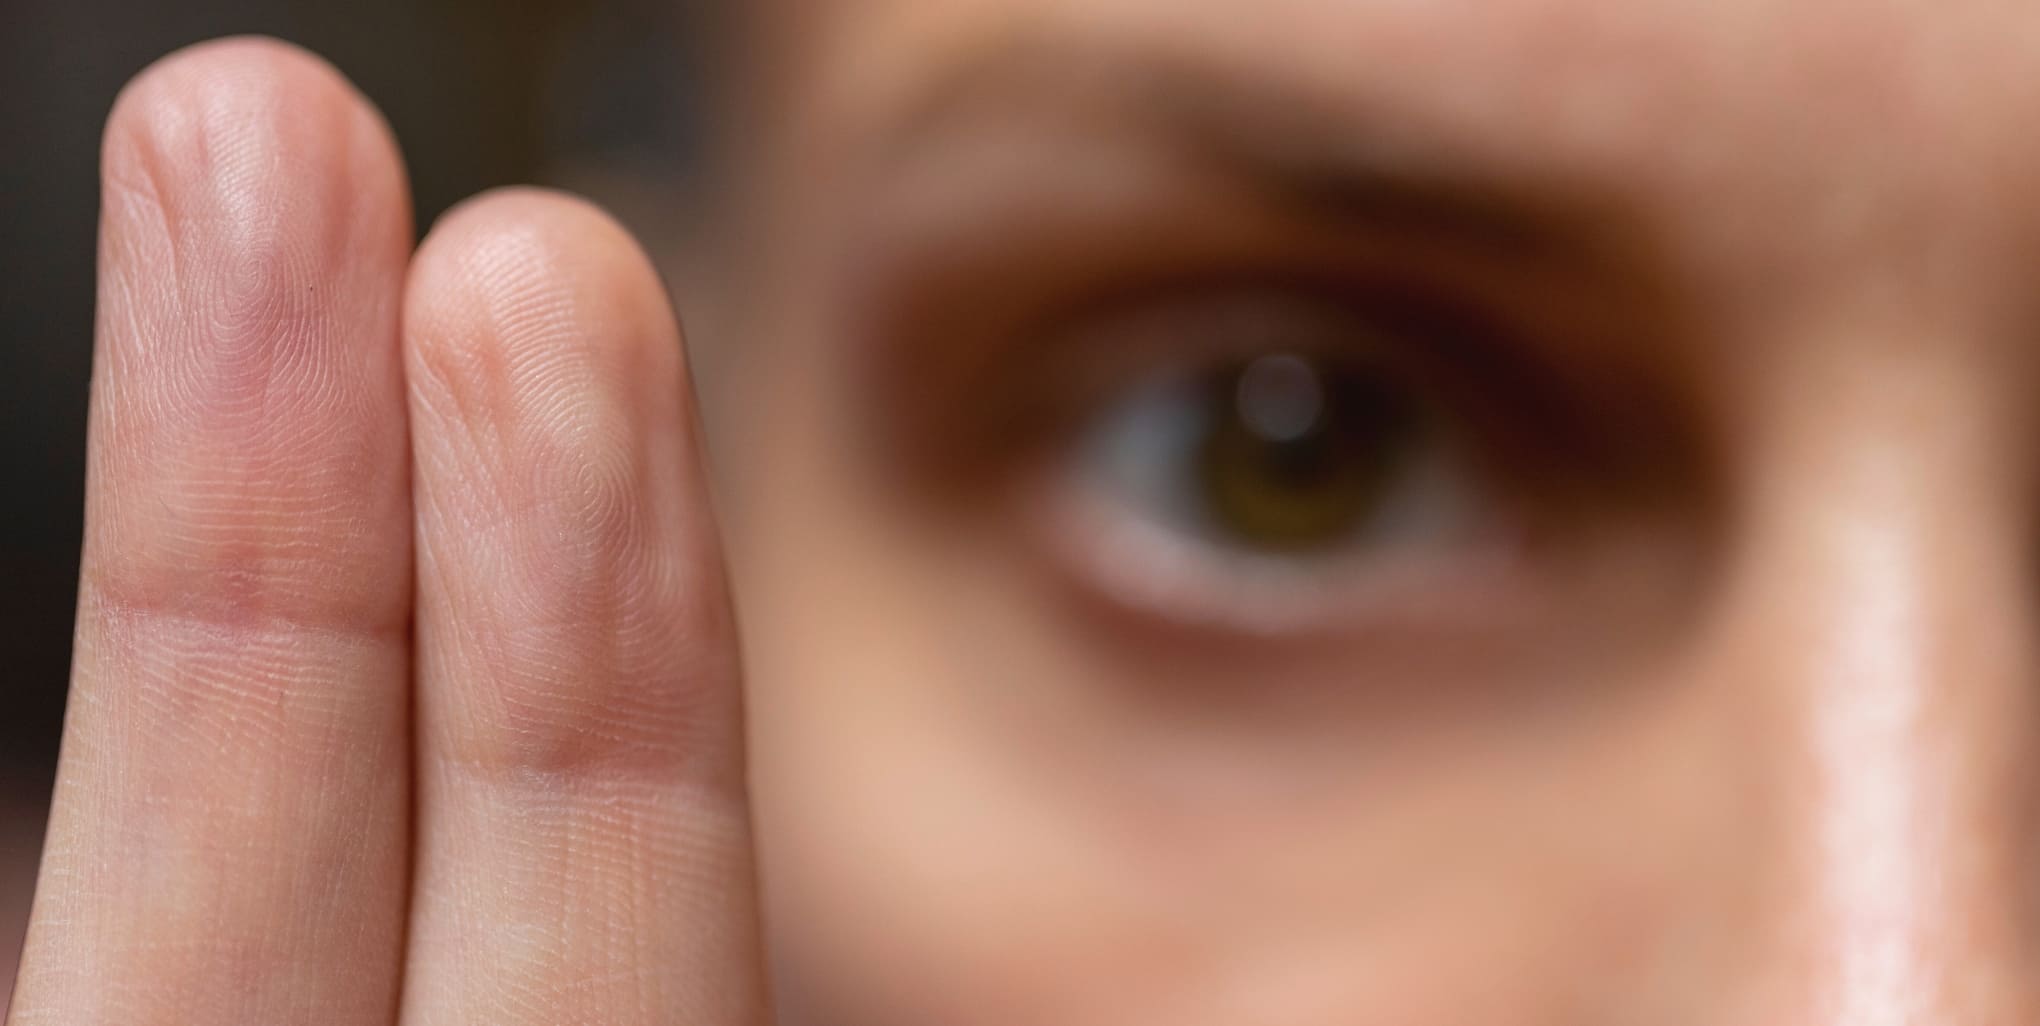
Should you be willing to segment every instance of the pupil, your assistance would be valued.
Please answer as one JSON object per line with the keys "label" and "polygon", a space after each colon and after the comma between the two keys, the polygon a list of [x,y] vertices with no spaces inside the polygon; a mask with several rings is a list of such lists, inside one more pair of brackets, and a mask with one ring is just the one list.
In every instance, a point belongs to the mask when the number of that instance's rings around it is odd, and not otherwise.
{"label": "pupil", "polygon": [[1239,417],[1243,424],[1256,435],[1272,443],[1292,442],[1305,438],[1325,415],[1326,399],[1323,384],[1316,369],[1302,359],[1291,356],[1274,356],[1255,361],[1239,374],[1236,402]]}
{"label": "pupil", "polygon": [[1340,543],[1366,526],[1411,439],[1415,424],[1409,402],[1376,378],[1356,370],[1328,367],[1290,354],[1262,358],[1215,377],[1206,401],[1215,414],[1200,452],[1200,482],[1209,510],[1220,529],[1246,543],[1266,549],[1304,551]]}

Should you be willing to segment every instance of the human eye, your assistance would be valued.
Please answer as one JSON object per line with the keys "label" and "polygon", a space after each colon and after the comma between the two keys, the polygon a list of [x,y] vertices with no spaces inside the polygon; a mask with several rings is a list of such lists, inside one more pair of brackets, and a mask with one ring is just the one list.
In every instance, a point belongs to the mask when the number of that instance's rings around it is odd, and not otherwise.
{"label": "human eye", "polygon": [[1141,382],[1105,412],[1084,438],[1080,483],[1129,508],[1132,513],[1202,545],[1251,558],[1299,562],[1356,547],[1418,539],[1450,530],[1465,512],[1429,411],[1370,366],[1277,346],[1262,354],[1235,358]]}
{"label": "human eye", "polygon": [[[1351,600],[1425,580],[1461,579],[1478,569],[1493,584],[1530,532],[1536,510],[1523,500],[1526,438],[1544,423],[1510,424],[1434,352],[1417,359],[1407,350],[1439,341],[1410,334],[1447,330],[1439,321],[1380,313],[1364,301],[1303,288],[1221,286],[1143,299],[1122,310],[1095,315],[1073,330],[1086,357],[1109,366],[1089,387],[1089,406],[1043,462],[1037,484],[1056,559],[1069,563],[1084,584],[1125,605],[1182,621],[1268,633],[1325,625]],[[1486,435],[1513,430],[1506,441]]]}
{"label": "human eye", "polygon": [[[903,190],[906,211],[870,231],[829,287],[852,330],[844,345],[869,454],[882,501],[927,538],[964,538],[1005,595],[1039,595],[1039,610],[1105,648],[1153,655],[1222,650],[1253,663],[1278,654],[1335,666],[1324,645],[1379,661],[1397,652],[1463,664],[1467,652],[1599,650],[1609,638],[1647,635],[1610,624],[1652,618],[1687,597],[1717,513],[1705,435],[1678,371],[1658,359],[1686,319],[1652,281],[1567,234],[1552,239],[1514,220],[1492,230],[1424,206],[1382,200],[1344,218],[1308,218],[1259,192],[1215,184],[1178,166],[1134,165],[1068,182],[1052,169],[988,171],[976,186]],[[1172,632],[1155,646],[1148,627]]]}

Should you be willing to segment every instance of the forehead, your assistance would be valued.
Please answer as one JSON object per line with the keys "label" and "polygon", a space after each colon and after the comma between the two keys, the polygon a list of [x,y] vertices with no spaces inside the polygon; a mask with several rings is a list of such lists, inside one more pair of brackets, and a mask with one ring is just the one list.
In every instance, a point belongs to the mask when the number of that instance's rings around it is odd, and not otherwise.
{"label": "forehead", "polygon": [[2040,6],[2009,0],[1982,2],[1799,0],[1077,0],[843,0],[795,19],[796,102],[809,144],[856,150],[883,145],[920,123],[913,116],[931,104],[989,98],[1002,117],[1055,74],[1055,65],[1159,64],[1192,69],[1217,93],[1230,81],[1347,115],[1354,134],[1415,141],[1506,173],[1540,174],[1635,194],[1668,209],[1713,211],[1698,228],[1716,232],[1776,230],[1784,213],[1805,245],[1861,249],[1869,238],[1914,247],[1920,235],[2001,228],[2007,196],[2026,196],[2040,165],[2040,35]]}
{"label": "forehead", "polygon": [[1627,91],[1642,85],[1655,100],[1675,100],[1681,83],[1703,85],[1707,93],[1774,97],[1781,88],[1808,89],[1796,99],[1937,105],[1979,90],[2030,84],[2040,41],[2040,9],[2019,0],[1883,0],[1622,0],[1174,0],[836,0],[785,22],[815,53],[847,61],[865,78],[907,77],[968,58],[971,51],[1014,38],[1061,39],[1278,65],[1286,73],[1332,86],[1357,86],[1391,75],[1473,105],[1492,101],[1495,87],[1548,79],[1555,68],[1569,69],[1565,82],[1545,81],[1545,87],[1594,88],[1613,76]]}

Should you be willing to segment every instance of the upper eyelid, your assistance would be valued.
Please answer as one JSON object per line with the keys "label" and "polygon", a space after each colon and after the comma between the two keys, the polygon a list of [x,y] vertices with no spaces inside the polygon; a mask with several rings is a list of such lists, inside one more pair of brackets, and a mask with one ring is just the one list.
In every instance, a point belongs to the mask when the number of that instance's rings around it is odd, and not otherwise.
{"label": "upper eyelid", "polygon": [[1067,332],[1081,338],[1119,331],[1124,352],[1101,354],[1104,344],[1079,346],[1090,351],[1074,358],[1100,367],[1100,378],[1072,400],[1089,407],[1133,380],[1163,370],[1194,371],[1274,352],[1292,352],[1370,370],[1431,402],[1452,409],[1465,428],[1485,436],[1509,436],[1534,421],[1544,442],[1581,429],[1571,422],[1572,401],[1581,399],[1577,384],[1536,364],[1505,315],[1446,293],[1426,294],[1332,279],[1281,277],[1237,282],[1214,281],[1201,288],[1167,287],[1145,291],[1078,315]]}

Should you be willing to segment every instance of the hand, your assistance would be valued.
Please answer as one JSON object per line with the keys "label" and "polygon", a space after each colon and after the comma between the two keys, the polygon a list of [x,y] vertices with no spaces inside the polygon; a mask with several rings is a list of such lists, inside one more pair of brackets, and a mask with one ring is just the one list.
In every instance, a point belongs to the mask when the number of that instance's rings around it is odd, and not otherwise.
{"label": "hand", "polygon": [[142,75],[119,99],[107,131],[85,547],[70,708],[52,824],[10,1026],[679,1023],[732,1026],[766,1021],[743,779],[737,663],[717,540],[704,494],[680,337],[658,277],[622,229],[580,201],[530,190],[489,194],[446,216],[414,256],[405,175],[386,127],[363,99],[321,62],[276,42],[226,41],[179,53]]}

